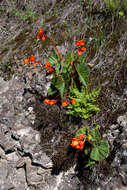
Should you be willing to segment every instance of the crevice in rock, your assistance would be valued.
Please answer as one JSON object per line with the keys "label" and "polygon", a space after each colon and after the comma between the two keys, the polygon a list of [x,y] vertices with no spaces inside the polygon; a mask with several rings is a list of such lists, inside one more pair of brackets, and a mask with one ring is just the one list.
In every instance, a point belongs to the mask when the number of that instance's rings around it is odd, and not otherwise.
{"label": "crevice in rock", "polygon": [[25,151],[23,157],[29,157],[32,161],[33,158],[31,153],[29,151],[27,154]]}
{"label": "crevice in rock", "polygon": [[38,168],[38,166],[46,170],[51,170],[53,168],[51,167],[47,168],[47,167],[42,166],[42,164],[36,163],[32,161],[32,163],[30,163],[34,166],[37,166]]}
{"label": "crevice in rock", "polygon": [[19,138],[14,136],[15,135],[11,134],[11,138],[15,140],[15,141],[19,141]]}
{"label": "crevice in rock", "polygon": [[5,151],[6,156],[7,155],[12,153],[16,151],[14,150],[10,150],[12,149]]}
{"label": "crevice in rock", "polygon": [[4,147],[0,144],[0,149],[1,147],[4,152],[5,152],[5,151]]}

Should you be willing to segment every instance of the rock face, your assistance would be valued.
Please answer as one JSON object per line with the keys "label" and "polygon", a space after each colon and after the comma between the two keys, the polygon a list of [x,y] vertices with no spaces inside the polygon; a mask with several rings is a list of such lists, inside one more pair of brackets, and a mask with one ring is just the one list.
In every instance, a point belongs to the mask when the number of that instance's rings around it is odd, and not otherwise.
{"label": "rock face", "polygon": [[[38,173],[38,169],[45,168],[51,168],[52,162],[48,156],[43,152],[40,145],[39,146],[40,140],[40,133],[32,129],[30,121],[26,118],[28,114],[32,112],[31,108],[28,109],[28,111],[24,110],[24,99],[23,95],[24,91],[24,85],[13,78],[13,79],[8,82],[3,81],[0,77],[0,148],[0,155],[1,159],[0,164],[0,189],[8,189],[12,188],[17,189],[27,189],[28,183],[36,184],[40,181],[40,177]],[[38,167],[35,166],[38,165]],[[34,175],[34,180],[33,178]]]}
{"label": "rock face", "polygon": [[41,138],[39,132],[32,128],[32,123],[34,123],[35,117],[32,106],[26,108],[25,104],[29,103],[29,99],[34,99],[34,96],[29,94],[29,96],[24,97],[24,90],[26,87],[28,85],[18,81],[17,79],[13,78],[10,81],[6,82],[0,78],[0,159],[0,189],[3,190],[15,189],[18,190],[36,189],[37,188],[41,190],[48,189],[52,190],[56,189],[61,189],[65,190],[65,188],[75,190],[79,182],[78,178],[72,179],[71,178],[74,174],[74,167],[69,170],[70,171],[60,173],[58,176],[52,175],[52,162],[51,158],[47,156],[45,152],[42,149],[40,143]]}

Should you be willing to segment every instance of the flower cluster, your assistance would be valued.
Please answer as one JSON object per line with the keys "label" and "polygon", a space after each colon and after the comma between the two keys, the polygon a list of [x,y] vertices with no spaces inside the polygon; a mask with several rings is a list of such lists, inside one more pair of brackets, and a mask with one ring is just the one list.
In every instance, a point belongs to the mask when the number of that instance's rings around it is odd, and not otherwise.
{"label": "flower cluster", "polygon": [[74,148],[82,150],[84,146],[85,142],[84,141],[85,135],[84,134],[80,134],[79,139],[75,138],[72,138],[72,141],[71,146]]}
{"label": "flower cluster", "polygon": [[52,69],[50,62],[46,62],[45,64],[45,68],[47,68],[47,73],[51,73],[53,71],[53,67]]}
{"label": "flower cluster", "polygon": [[42,39],[40,40],[45,40],[46,39],[46,35],[41,27],[38,32],[37,38]]}
{"label": "flower cluster", "polygon": [[67,100],[63,100],[62,105],[64,107],[68,106],[69,105],[69,101]]}
{"label": "flower cluster", "polygon": [[46,39],[50,41],[56,50],[56,51],[58,54],[60,58],[61,61],[62,59],[62,57],[57,48],[55,44],[52,39],[51,39],[47,36],[46,31],[45,33],[41,27],[38,31],[37,38],[43,40],[44,41]]}
{"label": "flower cluster", "polygon": [[[56,104],[59,100],[53,100],[55,99],[51,100],[47,98],[48,99],[46,99],[43,101],[45,104],[52,105]],[[70,101],[72,104],[76,104],[76,100],[69,100],[71,101],[67,100],[62,100],[62,106],[65,107],[68,105],[69,105]],[[61,101],[61,100],[60,99],[60,101]]]}
{"label": "flower cluster", "polygon": [[32,54],[29,59],[28,56],[24,61],[24,63],[28,63],[34,65],[32,66],[36,66],[38,62],[38,60],[37,62],[35,58]]}
{"label": "flower cluster", "polygon": [[46,98],[43,102],[46,104],[51,105],[53,105],[57,103],[57,100],[51,99],[53,100],[47,99]]}
{"label": "flower cluster", "polygon": [[[54,47],[61,61],[63,59],[55,44],[52,39],[48,37],[45,31],[41,28],[38,30],[37,37],[38,39],[43,40],[47,39]],[[76,100],[69,100],[67,99],[67,95],[65,95],[65,98],[61,100],[56,100],[54,99],[52,100],[48,99],[48,98],[43,101],[45,104],[52,105],[56,104],[59,101],[63,102],[62,103],[62,106],[65,107],[69,105],[70,103],[72,104],[76,104]],[[84,40],[77,40],[76,42],[76,46],[78,46],[78,56],[79,56],[84,52],[86,48],[84,46],[85,43]],[[24,63],[28,63],[34,66],[36,66],[39,61],[36,61],[35,57],[32,54],[29,59],[27,56],[26,59],[25,58]],[[44,65],[45,68],[47,73],[51,73],[55,74],[56,73],[54,68],[52,67],[50,62],[46,62]],[[71,60],[70,62],[70,66],[73,66],[74,62],[74,60]]]}
{"label": "flower cluster", "polygon": [[84,53],[86,49],[86,47],[84,47],[85,42],[83,41],[85,40],[76,40],[76,46],[79,47],[78,50],[78,56],[81,56],[83,51]]}
{"label": "flower cluster", "polygon": [[76,104],[76,100],[72,99],[74,100],[63,100],[62,105],[63,107],[67,107],[65,106],[69,105],[70,101],[72,105],[73,104]]}

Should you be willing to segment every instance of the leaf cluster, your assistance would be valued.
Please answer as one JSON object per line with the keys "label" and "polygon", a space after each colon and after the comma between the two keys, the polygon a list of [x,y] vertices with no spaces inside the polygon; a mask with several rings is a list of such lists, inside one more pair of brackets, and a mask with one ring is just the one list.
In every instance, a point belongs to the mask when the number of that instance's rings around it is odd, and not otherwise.
{"label": "leaf cluster", "polygon": [[78,138],[79,138],[80,134],[85,134],[86,138],[84,139],[89,143],[85,143],[84,153],[87,155],[89,155],[90,159],[87,164],[86,167],[92,167],[95,163],[95,161],[101,161],[103,160],[108,156],[109,152],[109,145],[107,141],[108,140],[103,140],[101,137],[101,135],[99,131],[99,127],[97,124],[96,127],[91,130],[90,131],[88,127],[84,127],[78,130],[75,137]]}
{"label": "leaf cluster", "polygon": [[80,92],[77,87],[73,88],[72,87],[71,94],[69,97],[70,99],[74,99],[76,100],[76,104],[72,104],[66,108],[70,110],[65,113],[70,114],[76,117],[80,117],[86,119],[92,116],[92,115],[94,111],[98,111],[100,110],[95,104],[96,101],[98,97],[100,90],[100,88],[96,88],[94,89],[90,92],[88,88],[83,86],[82,87]]}
{"label": "leaf cluster", "polygon": [[[51,82],[51,86],[48,92],[48,95],[52,95],[58,92],[60,93],[61,99],[63,99],[65,95],[65,91],[66,93],[70,92],[73,87],[74,83],[80,82],[81,84],[86,86],[87,84],[89,74],[89,70],[85,63],[84,64],[85,58],[84,53],[83,55],[79,57],[75,57],[74,54],[75,53],[71,53],[67,54],[67,56],[61,60],[60,59],[56,52],[54,52],[54,56],[53,56],[48,60],[51,64],[51,65],[54,69],[56,73],[55,73]],[[73,63],[71,66],[71,61],[73,61]]]}

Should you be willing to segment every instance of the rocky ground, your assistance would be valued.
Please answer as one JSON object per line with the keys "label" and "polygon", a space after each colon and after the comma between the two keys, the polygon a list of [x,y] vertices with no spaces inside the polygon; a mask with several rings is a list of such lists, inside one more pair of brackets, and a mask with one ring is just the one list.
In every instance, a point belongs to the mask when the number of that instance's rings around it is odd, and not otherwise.
{"label": "rocky ground", "polygon": [[[55,0],[49,0],[13,1],[1,0],[0,3],[0,66],[0,190],[74,190],[127,190],[127,31],[127,24],[126,13],[123,7],[123,16],[117,15],[108,10],[103,0],[87,2],[76,0],[63,0],[59,1]],[[44,63],[52,52],[52,47],[49,47],[47,43],[41,43],[36,37],[38,28],[43,27],[53,39],[63,55],[72,50],[75,51],[74,42],[77,38],[86,40],[87,52],[86,64],[90,67],[91,71],[90,79],[91,83],[90,88],[101,85],[102,89],[98,101],[101,111],[95,114],[90,120],[70,121],[66,115],[63,109],[56,105],[51,107],[42,103],[47,94],[47,90],[50,85],[51,74],[47,76],[41,64],[36,67],[24,65],[24,60],[25,56],[34,55]],[[101,132],[104,138],[108,139],[110,146],[110,155],[105,161],[96,164],[93,170],[85,169],[84,158],[80,153],[73,150],[69,146],[71,138],[80,126],[87,123],[92,127],[98,123],[101,127]]]}

